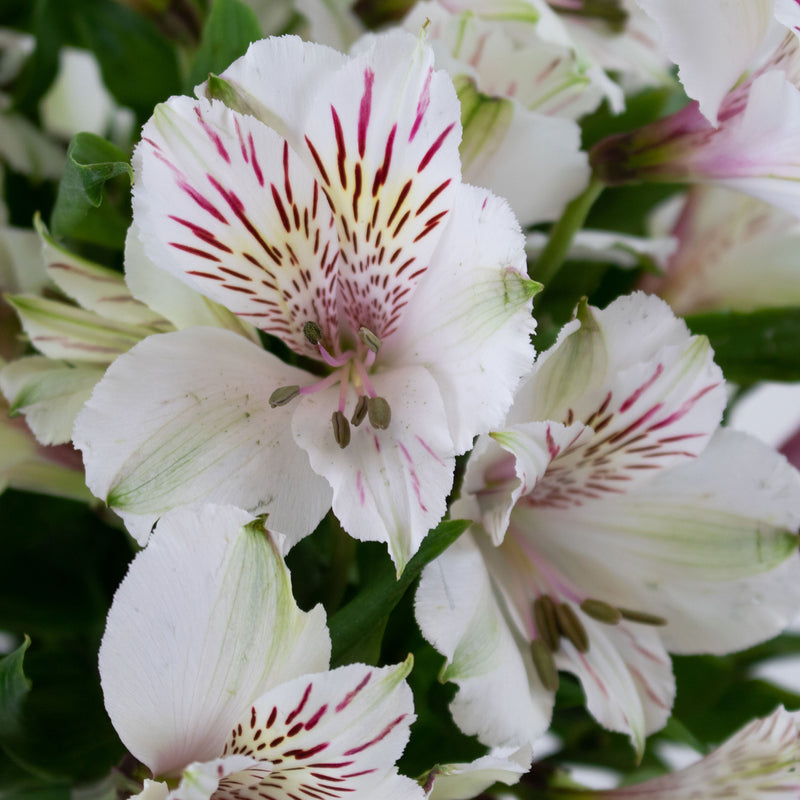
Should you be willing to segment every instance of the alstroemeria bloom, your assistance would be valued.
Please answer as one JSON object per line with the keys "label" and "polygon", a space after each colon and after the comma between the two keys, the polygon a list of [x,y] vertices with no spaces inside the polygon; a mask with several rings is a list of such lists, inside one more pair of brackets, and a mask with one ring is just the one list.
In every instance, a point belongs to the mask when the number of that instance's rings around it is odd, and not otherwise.
{"label": "alstroemeria bloom", "polygon": [[411,692],[404,680],[412,661],[380,669],[356,663],[327,672],[331,645],[321,605],[304,614],[294,603],[289,574],[269,533],[247,513],[231,507],[205,506],[195,510],[181,509],[163,517],[147,547],[135,557],[110,609],[98,659],[106,709],[125,746],[160,780],[146,785],[143,795],[178,800],[217,800],[308,797],[355,798],[391,797],[424,800],[422,789],[413,781],[397,774],[394,764],[405,746],[414,717]]}
{"label": "alstroemeria bloom", "polygon": [[647,275],[640,288],[659,294],[680,314],[716,310],[753,311],[762,308],[800,304],[800,272],[796,255],[800,250],[800,222],[797,217],[759,199],[721,188],[698,185],[676,204],[670,202],[651,216],[649,229],[656,234],[671,234],[677,247],[665,260],[663,276]]}
{"label": "alstroemeria bloom", "polygon": [[558,218],[567,202],[583,190],[589,180],[588,157],[581,151],[580,130],[575,120],[596,108],[607,95],[617,111],[623,107],[622,92],[598,66],[586,63],[555,13],[541,0],[505,0],[488,4],[471,0],[438,0],[417,3],[403,23],[406,30],[417,31],[426,23],[438,63],[447,69],[455,82],[462,108],[463,141],[460,148],[465,179],[490,188],[507,199],[524,225]]}
{"label": "alstroemeria bloom", "polygon": [[221,331],[198,328],[148,339],[115,362],[76,422],[75,439],[84,452],[89,487],[122,514],[134,533],[144,539],[153,521],[168,508],[204,501],[227,502],[270,517],[270,526],[293,543],[312,531],[331,505],[346,531],[359,539],[385,541],[400,571],[432,525],[443,516],[456,456],[470,448],[475,435],[500,424],[531,361],[531,299],[539,286],[526,278],[523,237],[508,205],[488,192],[459,182],[459,104],[448,76],[433,69],[433,53],[415,37],[397,32],[366,40],[353,57],[291,37],[262,40],[203,91],[221,95],[241,112],[216,99],[176,97],[156,109],[135,155],[134,217],[145,249],[155,263],[286,344],[308,369],[291,366],[254,344]]}
{"label": "alstroemeria bloom", "polygon": [[[674,114],[628,133],[607,137],[590,150],[590,160],[597,175],[610,185],[640,180],[655,181],[714,183],[753,195],[800,216],[800,193],[797,188],[800,177],[800,156],[797,145],[800,129],[800,46],[797,39],[800,26],[800,7],[792,2],[791,13],[780,19],[793,23],[787,28],[780,28],[784,35],[767,57],[758,63],[747,77],[724,94],[719,103],[708,101],[712,108],[706,112],[717,124],[710,123],[696,100]],[[696,25],[697,34],[705,34],[706,26]],[[705,4],[692,3],[691,9],[705,9]],[[727,11],[728,3],[718,5]],[[702,50],[705,64],[707,52]]]}
{"label": "alstroemeria bloom", "polygon": [[491,745],[534,740],[548,724],[560,668],[575,673],[584,688],[589,710],[602,725],[629,735],[640,752],[646,735],[664,725],[673,702],[674,682],[668,653],[725,653],[775,635],[800,608],[800,565],[796,559],[800,504],[800,476],[780,455],[748,436],[717,428],[725,401],[724,383],[706,338],[693,336],[662,300],[640,293],[619,299],[602,311],[583,306],[519,392],[503,430],[480,439],[467,466],[462,496],[451,513],[470,516],[477,524],[424,571],[416,602],[417,619],[425,635],[448,659],[442,677],[460,684],[451,709],[458,726]]}
{"label": "alstroemeria bloom", "polygon": [[800,712],[790,712],[780,707],[767,717],[752,721],[699,761],[681,770],[641,783],[606,791],[574,793],[583,800],[640,800],[694,800],[698,798],[734,798],[738,800],[795,800],[800,792]]}

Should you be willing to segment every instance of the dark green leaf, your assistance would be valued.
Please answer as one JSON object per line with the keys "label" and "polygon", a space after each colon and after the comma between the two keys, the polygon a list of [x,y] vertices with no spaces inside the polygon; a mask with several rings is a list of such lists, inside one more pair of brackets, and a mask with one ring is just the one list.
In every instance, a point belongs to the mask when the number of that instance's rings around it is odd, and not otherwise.
{"label": "dark green leaf", "polygon": [[69,782],[65,781],[54,782],[35,777],[29,772],[21,767],[0,750],[0,800],[70,800],[70,787]]}
{"label": "dark green leaf", "polygon": [[194,58],[186,88],[187,92],[207,78],[209,73],[218,74],[223,71],[235,60],[244,54],[251,43],[262,38],[263,33],[254,11],[239,0],[214,0],[212,7],[203,32],[201,44]]}
{"label": "dark green leaf", "polygon": [[85,46],[94,52],[100,65],[104,82],[119,103],[133,109],[142,121],[150,116],[156,104],[181,91],[181,82],[176,50],[152,22],[124,4],[105,0],[94,0],[87,3],[76,23]]}
{"label": "dark green leaf", "polygon": [[104,710],[96,663],[96,649],[85,647],[78,643],[66,643],[55,647],[32,649],[26,660],[26,668],[32,679],[33,687],[24,700],[19,718],[19,732],[2,740],[3,749],[12,760],[38,778],[46,780],[72,779],[85,781],[103,776],[124,756],[124,750]]}
{"label": "dark green leaf", "polygon": [[18,732],[20,711],[22,703],[30,689],[30,681],[24,676],[23,665],[24,655],[30,644],[30,639],[26,637],[24,641],[16,650],[0,659],[0,739]]}
{"label": "dark green leaf", "polygon": [[762,310],[748,313],[736,312],[722,312],[691,315],[686,320],[693,333],[707,335],[715,353],[715,359],[728,379],[741,384],[749,384],[759,380],[792,381],[800,380],[800,307]]}
{"label": "dark green leaf", "polygon": [[129,221],[127,211],[128,202],[127,191],[120,205],[125,211],[108,200],[107,183],[125,174],[132,181],[132,171],[124,151],[93,133],[78,133],[69,145],[67,163],[59,187],[51,222],[52,231],[56,237],[67,237],[112,248],[122,248]]}
{"label": "dark green leaf", "polygon": [[418,550],[398,579],[388,556],[376,565],[366,585],[356,597],[331,617],[329,623],[333,647],[332,666],[360,661],[364,663],[376,663],[386,623],[391,612],[426,565],[439,555],[463,533],[470,524],[467,520],[451,520],[442,522],[426,536]]}
{"label": "dark green leaf", "polygon": [[92,511],[80,503],[8,490],[0,496],[0,518],[3,522],[0,544],[0,629],[21,635],[28,632],[37,644],[78,636],[97,647],[111,598],[131,556],[131,550],[123,533],[102,523]]}

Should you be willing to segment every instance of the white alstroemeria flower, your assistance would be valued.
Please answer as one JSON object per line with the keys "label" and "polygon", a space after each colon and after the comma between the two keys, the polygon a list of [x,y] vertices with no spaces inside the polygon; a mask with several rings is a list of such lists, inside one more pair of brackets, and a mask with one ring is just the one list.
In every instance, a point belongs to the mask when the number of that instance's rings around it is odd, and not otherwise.
{"label": "white alstroemeria flower", "polygon": [[260,41],[203,91],[222,94],[245,115],[216,99],[176,97],[156,109],[135,155],[134,217],[145,249],[154,263],[284,342],[309,369],[291,366],[256,345],[222,331],[195,329],[149,339],[116,361],[77,420],[74,439],[84,452],[89,487],[118,511],[141,539],[163,510],[206,500],[233,503],[256,513],[269,512],[271,528],[287,536],[289,546],[312,531],[330,506],[351,536],[387,542],[399,571],[444,513],[456,456],[470,448],[475,435],[501,423],[520,378],[531,369],[531,299],[539,286],[526,278],[523,238],[508,205],[487,191],[461,184],[458,164],[459,105],[449,77],[433,70],[432,51],[406,33],[370,38],[352,58],[290,36]]}
{"label": "white alstroemeria flower", "polygon": [[664,725],[672,705],[674,682],[667,650],[679,653],[725,653],[763,640],[777,633],[800,608],[800,580],[796,531],[800,522],[800,476],[780,455],[750,437],[717,428],[725,400],[724,383],[706,338],[693,336],[662,300],[639,293],[618,299],[603,312],[583,306],[519,392],[503,430],[480,438],[467,468],[462,495],[451,513],[475,519],[473,528],[424,571],[416,602],[417,619],[426,637],[448,658],[442,677],[460,684],[451,709],[458,726],[492,746],[534,740],[548,724],[559,668],[575,673],[584,688],[589,710],[605,727],[628,734],[640,752],[646,735]]}
{"label": "white alstroemeria flower", "polygon": [[800,304],[800,270],[797,259],[800,248],[800,222],[797,217],[761,200],[722,188],[697,185],[685,196],[658,209],[651,219],[650,230],[657,234],[670,233],[677,246],[665,260],[663,276],[647,276],[640,287],[661,295],[680,315],[715,310],[753,311],[762,308]]}
{"label": "white alstroemeria flower", "polygon": [[[723,95],[714,116],[716,126],[706,119],[697,100],[674,114],[628,133],[607,137],[590,150],[590,160],[597,176],[610,185],[637,180],[709,183],[725,186],[755,196],[800,216],[800,193],[797,188],[800,177],[800,155],[796,144],[800,133],[800,7],[792,2],[789,30],[779,25],[776,29],[784,35],[746,77]],[[759,4],[738,3],[737,8],[752,7],[753,13]],[[700,23],[695,28],[698,36],[707,29]],[[704,9],[706,4],[693,4],[691,9]],[[727,8],[727,3],[714,4]]]}
{"label": "white alstroemeria flower", "polygon": [[800,711],[789,712],[780,707],[767,717],[752,721],[699,761],[675,772],[641,783],[605,791],[578,794],[581,798],[592,797],[602,800],[692,800],[696,798],[729,798],[733,800],[795,800],[800,792]]}
{"label": "white alstroemeria flower", "polygon": [[[257,337],[253,329],[225,309],[219,307],[151,265],[129,240],[127,263],[128,279],[134,289],[134,294],[119,273],[75,255],[55,241],[37,219],[37,232],[22,232],[12,240],[28,258],[31,275],[44,275],[66,298],[59,300],[28,292],[44,283],[37,278],[32,285],[20,286],[26,293],[9,295],[5,298],[18,315],[26,335],[40,353],[12,361],[0,371],[0,388],[10,404],[12,414],[23,414],[41,444],[62,444],[70,441],[75,418],[111,362],[145,337],[182,327],[201,324],[226,327],[244,336]],[[156,298],[151,309],[135,296],[140,285],[149,287],[138,294]],[[36,241],[37,253],[32,253],[32,240]]]}
{"label": "white alstroemeria flower", "polygon": [[404,680],[412,661],[380,669],[356,663],[329,672],[330,641],[321,605],[304,614],[295,604],[288,571],[271,536],[253,516],[232,507],[206,506],[172,512],[161,520],[146,549],[137,554],[111,605],[99,656],[101,682],[107,711],[125,746],[161,780],[144,786],[144,796],[188,800],[310,796],[361,798],[384,797],[424,800],[422,789],[413,781],[397,774],[394,765],[405,746],[414,717],[411,691]]}
{"label": "white alstroemeria flower", "polygon": [[489,3],[466,0],[440,0],[417,3],[402,24],[407,30],[416,32],[425,26],[438,63],[453,76],[462,108],[461,117],[464,132],[461,147],[462,164],[466,180],[488,187],[507,199],[524,225],[558,218],[567,202],[583,190],[590,178],[586,154],[581,151],[580,130],[575,120],[596,108],[607,96],[618,111],[623,105],[622,91],[599,68],[582,58],[556,14],[541,0],[511,0]]}

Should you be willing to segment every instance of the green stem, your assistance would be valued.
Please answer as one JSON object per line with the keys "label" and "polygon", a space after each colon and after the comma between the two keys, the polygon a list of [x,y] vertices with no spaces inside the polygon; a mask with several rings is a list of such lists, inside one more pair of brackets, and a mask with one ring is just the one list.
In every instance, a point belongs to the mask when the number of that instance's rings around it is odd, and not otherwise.
{"label": "green stem", "polygon": [[544,249],[531,268],[531,277],[546,285],[551,281],[563,264],[575,234],[582,226],[591,208],[605,187],[604,183],[598,179],[593,177],[589,184],[582,194],[572,200],[566,207],[562,216],[552,227],[548,241]]}

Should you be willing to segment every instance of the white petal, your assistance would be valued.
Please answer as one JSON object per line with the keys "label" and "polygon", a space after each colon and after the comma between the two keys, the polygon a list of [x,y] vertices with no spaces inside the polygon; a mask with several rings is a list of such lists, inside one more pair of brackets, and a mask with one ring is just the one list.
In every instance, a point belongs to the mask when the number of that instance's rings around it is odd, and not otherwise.
{"label": "white petal", "polygon": [[125,245],[125,280],[133,296],[172,323],[179,329],[199,325],[227,328],[259,343],[257,330],[223,306],[209,299],[159,267],[146,256],[136,222],[129,227]]}
{"label": "white petal", "polygon": [[167,800],[169,792],[168,786],[165,782],[152,780],[145,778],[143,782],[143,788],[140,793],[131,796],[130,800]]}
{"label": "white petal", "polygon": [[483,526],[496,546],[502,542],[509,524],[510,515],[517,501],[534,490],[556,456],[571,447],[579,447],[591,439],[592,429],[577,423],[567,426],[550,422],[534,422],[513,426],[507,430],[492,434],[490,439],[480,438],[467,465],[464,481],[464,491],[476,500]]}
{"label": "white petal", "polygon": [[586,154],[581,151],[580,130],[574,121],[530,111],[519,105],[514,105],[508,124],[490,127],[478,120],[465,126],[464,143],[480,136],[481,148],[472,162],[464,161],[464,179],[479,186],[485,186],[508,201],[523,226],[558,219],[566,204],[587,186],[590,173]]}
{"label": "white petal", "polygon": [[291,421],[296,444],[307,452],[312,468],[329,482],[333,490],[333,509],[345,530],[360,541],[386,541],[399,574],[416,550],[429,529],[437,524],[446,511],[445,501],[452,485],[454,466],[453,447],[447,431],[443,405],[435,382],[422,367],[404,367],[370,376],[376,393],[387,400],[391,409],[391,421],[387,430],[374,430],[366,419],[359,427],[352,426],[350,443],[343,449],[335,442],[330,416],[337,407],[338,389],[334,388],[304,397]]}
{"label": "white petal", "polygon": [[765,718],[754,720],[736,733],[703,759],[679,771],[622,789],[605,793],[608,798],[624,798],[645,797],[651,800],[673,800],[692,797],[708,797],[713,793],[720,797],[735,797],[744,800],[759,800],[768,797],[778,800],[794,800],[798,791],[797,770],[800,765],[800,725],[797,712],[787,712],[782,706]]}
{"label": "white petal", "polygon": [[555,655],[555,660],[560,669],[569,670],[578,676],[586,694],[588,711],[606,728],[629,735],[639,756],[643,753],[646,735],[662,728],[669,717],[675,692],[675,683],[669,658],[656,632],[646,626],[623,622],[615,626],[606,625],[596,621],[574,608],[588,635],[590,644],[588,652],[580,653],[570,641],[562,637],[559,651]]}
{"label": "white petal", "polygon": [[270,408],[268,398],[277,387],[308,383],[309,374],[286,365],[251,342],[229,331],[209,328],[193,328],[149,338],[113,364],[76,421],[74,436],[76,446],[83,450],[89,488],[123,514],[134,534],[143,543],[153,522],[168,509],[199,502],[233,503],[256,513],[270,513],[270,528],[288,536],[292,543],[311,532],[330,506],[330,488],[309,467],[307,455],[292,442],[290,424],[293,407]]}
{"label": "white petal", "polygon": [[[270,794],[277,793],[281,796],[309,796],[331,792],[380,797],[378,787],[386,779],[395,776],[394,765],[408,741],[410,725],[414,720],[412,693],[404,679],[410,671],[413,663],[410,656],[406,663],[382,668],[353,664],[319,674],[305,675],[278,686],[256,699],[232,728],[225,746],[224,754],[240,754],[261,760],[272,766],[271,773],[260,780],[258,788]],[[423,791],[418,787],[410,796],[422,799]]]}
{"label": "white petal", "polygon": [[277,335],[296,351],[316,357],[317,353],[301,333],[305,322],[314,320],[328,337],[337,338],[335,313],[338,246],[332,215],[322,188],[287,142],[253,117],[233,111],[220,102],[176,97],[157,107],[135,155],[134,216],[147,254],[158,266],[267,332]]}
{"label": "white petal", "polygon": [[125,352],[147,335],[160,332],[158,328],[116,321],[62,302],[30,295],[15,295],[4,298],[16,310],[26,333],[36,348],[51,359],[107,364],[120,354]]}
{"label": "white petal", "polygon": [[532,750],[529,744],[518,748],[498,748],[472,762],[437,765],[429,774],[426,781],[426,786],[431,786],[428,795],[429,800],[468,800],[479,795],[496,782],[512,785],[517,783],[523,774],[527,773],[531,768]]}
{"label": "white petal", "polygon": [[796,216],[800,216],[800,193],[797,188],[800,166],[795,147],[800,130],[800,90],[778,70],[772,70],[756,77],[749,89],[746,106],[743,113],[731,119],[715,138],[710,139],[706,150],[699,150],[690,166],[720,184],[750,194],[785,209]]}
{"label": "white petal", "polygon": [[186,767],[181,777],[180,783],[177,788],[169,794],[167,800],[210,800],[223,783],[223,790],[232,781],[238,784],[237,778],[243,774],[249,779],[248,768],[259,769],[259,762],[255,759],[240,755],[236,755],[207,762],[195,762]]}
{"label": "white petal", "polygon": [[125,745],[157,775],[181,769],[193,761],[204,761],[219,756],[229,731],[252,701],[267,690],[305,669],[324,669],[331,649],[321,606],[306,614],[298,610],[292,596],[289,574],[268,534],[245,512],[231,507],[205,506],[198,510],[180,510],[165,517],[159,524],[147,548],[137,555],[113,600],[99,657],[101,678],[107,710]]}
{"label": "white petal", "polygon": [[797,280],[796,255],[800,246],[800,224],[795,217],[761,200],[722,188],[698,185],[688,194],[673,228],[680,246],[668,261],[666,273],[662,279],[653,282],[655,289],[680,314],[702,311],[721,310],[753,311],[762,308],[800,304],[800,287]]}
{"label": "white petal", "polygon": [[[268,37],[250,45],[246,54],[221,73],[221,77],[235,86],[252,106],[257,118],[288,139],[293,147],[299,148],[305,131],[303,120],[308,111],[308,88],[318,86],[324,76],[341,68],[347,61],[347,57],[328,46],[304,41],[295,36]],[[198,90],[201,94],[207,89],[204,83]],[[275,80],[275,75],[281,75],[281,80]]]}
{"label": "white petal", "polygon": [[[514,519],[534,534],[538,550],[589,597],[662,616],[669,621],[660,634],[671,651],[724,653],[748,647],[776,634],[792,619],[800,602],[800,566],[797,562],[797,529],[800,519],[800,476],[781,456],[744,434],[720,430],[700,457],[686,465],[666,471],[623,497],[596,502],[568,511],[516,508]],[[735,466],[747,463],[747,470]]]}
{"label": "white petal", "polygon": [[483,743],[493,746],[528,743],[533,744],[549,725],[553,701],[552,694],[542,686],[527,652],[527,643],[518,630],[507,622],[502,600],[497,597],[480,552],[468,532],[425,568],[415,600],[415,614],[424,636],[448,660],[440,679],[454,681],[460,688],[450,707],[455,721],[465,733],[476,735]]}
{"label": "white petal", "polygon": [[[0,287],[6,292],[20,292],[39,293],[49,281],[40,257],[41,246],[39,238],[33,230],[9,227],[4,225],[0,229]],[[0,176],[0,187],[3,180]]]}
{"label": "white petal", "polygon": [[335,209],[341,252],[339,268],[343,312],[355,331],[363,324],[384,340],[396,329],[409,295],[431,265],[432,255],[448,222],[460,176],[458,146],[461,132],[459,104],[451,81],[444,72],[434,72],[432,51],[417,38],[398,30],[379,36],[364,36],[358,43],[347,66],[321,81],[310,99],[305,123],[307,163],[315,164],[317,177]]}
{"label": "white petal", "polygon": [[11,362],[0,371],[0,387],[8,400],[11,413],[23,413],[29,426],[43,445],[61,444],[71,441],[75,418],[91,394],[94,387],[104,374],[103,365],[85,364],[75,365],[38,356],[31,356]]}
{"label": "white petal", "polygon": [[717,125],[717,116],[722,100],[752,62],[773,20],[774,0],[753,0],[749,2],[732,4],[724,0],[706,0],[700,3],[689,0],[637,0],[639,6],[656,21],[660,29],[663,48],[672,60],[679,65],[679,76],[688,95],[699,101],[701,111],[713,125]]}
{"label": "white petal", "polygon": [[162,332],[172,328],[166,320],[133,297],[120,273],[78,256],[58,244],[49,233],[38,216],[34,222],[41,242],[41,252],[49,278],[55,282],[59,288],[83,308],[107,319],[142,326]]}
{"label": "white petal", "polygon": [[505,202],[486,191],[463,185],[459,190],[450,223],[434,256],[436,263],[423,278],[409,304],[399,332],[385,343],[382,355],[396,363],[421,364],[434,376],[445,404],[448,425],[458,453],[470,448],[474,436],[501,424],[521,377],[529,372],[534,352],[528,341],[535,324],[530,315],[531,299],[540,286],[526,278],[522,236],[517,223]]}

